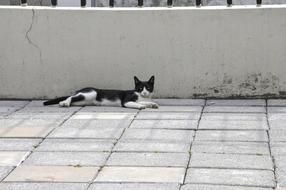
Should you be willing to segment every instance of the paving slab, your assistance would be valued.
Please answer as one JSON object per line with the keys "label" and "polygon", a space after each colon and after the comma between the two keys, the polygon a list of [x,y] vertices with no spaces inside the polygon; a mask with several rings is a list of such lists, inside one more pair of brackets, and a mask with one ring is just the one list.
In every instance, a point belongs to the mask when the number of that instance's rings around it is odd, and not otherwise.
{"label": "paving slab", "polygon": [[98,167],[84,167],[62,166],[31,166],[23,165],[18,167],[6,177],[4,181],[9,182],[64,182],[91,182],[97,173],[99,169]]}
{"label": "paving slab", "polygon": [[277,120],[281,122],[285,122],[286,120],[286,113],[268,113],[268,120],[270,121],[274,120],[273,121]]}
{"label": "paving slab", "polygon": [[205,100],[203,99],[154,99],[153,101],[157,103],[161,106],[203,106],[205,104]]}
{"label": "paving slab", "polygon": [[137,128],[146,129],[150,128],[155,129],[193,129],[197,129],[198,124],[198,120],[134,120],[131,125],[130,128]]}
{"label": "paving slab", "polygon": [[263,155],[270,155],[269,150],[268,143],[264,142],[218,142],[198,141],[194,141],[191,152],[194,153],[210,153],[231,154],[244,154]]}
{"label": "paving slab", "polygon": [[24,113],[16,112],[11,114],[6,118],[9,119],[37,119],[54,120],[58,120],[63,121],[65,120],[73,114],[74,113],[66,112],[61,112],[43,113],[39,112],[33,113]]}
{"label": "paving slab", "polygon": [[219,100],[211,99],[206,101],[206,105],[211,106],[211,105],[214,106],[266,106],[266,101],[262,99],[239,99],[223,100]]}
{"label": "paving slab", "polygon": [[217,169],[207,169],[191,168],[190,170],[189,168],[186,177],[186,183],[205,184],[217,184],[221,185],[244,186],[250,186],[265,187],[269,187],[271,188],[275,187],[274,173],[272,171],[264,170],[251,170]]}
{"label": "paving slab", "polygon": [[2,137],[8,138],[12,137],[19,138],[43,138],[47,136],[54,128],[50,127],[15,127],[11,128],[0,128],[0,138],[4,138]]}
{"label": "paving slab", "polygon": [[92,127],[105,128],[126,128],[130,126],[132,120],[126,119],[118,119],[108,120],[102,119],[98,120],[88,119],[83,120],[77,119],[71,119],[67,121],[61,126],[66,127],[71,127],[83,129]]}
{"label": "paving slab", "polygon": [[180,168],[154,167],[104,167],[99,173],[96,179],[95,178],[95,182],[148,182],[161,183],[165,182],[170,183],[182,183],[184,178],[185,170],[184,168]]}
{"label": "paving slab", "polygon": [[15,168],[11,166],[6,167],[8,166],[2,167],[0,165],[0,182]]}
{"label": "paving slab", "polygon": [[3,127],[57,127],[64,121],[61,119],[52,120],[44,119],[0,119],[0,126]]}
{"label": "paving slab", "polygon": [[180,186],[179,184],[173,183],[95,183],[91,185],[88,190],[136,190],[134,189],[139,190],[179,190]]}
{"label": "paving slab", "polygon": [[259,169],[270,170],[274,170],[271,157],[268,155],[250,155],[228,154],[213,154],[197,153],[193,153],[191,157],[190,164],[189,162],[189,167],[198,168],[213,168],[234,169]]}
{"label": "paving slab", "polygon": [[224,130],[269,130],[268,125],[266,121],[252,120],[244,121],[246,120],[226,120],[228,121],[220,120],[201,120],[200,122],[199,129],[205,129]]}
{"label": "paving slab", "polygon": [[201,112],[202,110],[202,106],[159,106],[159,108],[157,109],[151,109],[149,108],[141,110],[141,112]]}
{"label": "paving slab", "polygon": [[274,189],[277,190],[285,190],[285,187],[280,187],[278,186]]}
{"label": "paving slab", "polygon": [[122,137],[120,138],[123,140],[149,140],[156,141],[165,140],[177,142],[184,142],[189,143],[192,141],[194,133],[194,131],[186,130],[176,130],[156,129],[133,129],[130,128],[126,129]]}
{"label": "paving slab", "polygon": [[64,112],[67,111],[78,110],[82,108],[81,106],[77,106],[65,107],[60,107],[58,104],[46,106],[43,105],[43,101],[44,102],[48,100],[33,100],[31,101],[27,104],[26,105],[24,109],[26,108],[45,109],[49,110],[50,109],[57,109]]}
{"label": "paving slab", "polygon": [[269,132],[270,137],[270,141],[275,142],[286,142],[286,129],[271,129]]}
{"label": "paving slab", "polygon": [[271,142],[270,145],[271,151],[273,155],[285,155],[286,157],[286,142]]}
{"label": "paving slab", "polygon": [[20,108],[16,107],[0,107],[0,115],[2,116],[6,116],[18,110]]}
{"label": "paving slab", "polygon": [[0,183],[0,189],[3,190],[86,190],[86,189],[88,185],[87,183],[33,183],[27,182],[29,183],[5,182],[7,183]]}
{"label": "paving slab", "polygon": [[196,140],[199,141],[236,141],[255,142],[268,142],[268,137],[266,131],[256,130],[258,131],[252,131],[228,130],[198,130],[196,134]]}
{"label": "paving slab", "polygon": [[13,151],[15,152],[7,151],[1,151],[0,154],[0,166],[18,166],[22,161],[26,159],[26,158],[30,153],[31,152],[21,151]]}
{"label": "paving slab", "polygon": [[286,186],[286,170],[284,167],[284,170],[279,169],[276,171],[277,185],[277,189],[275,190],[285,190]]}
{"label": "paving slab", "polygon": [[136,113],[140,110],[136,109],[120,107],[103,106],[102,106],[87,106],[83,107],[80,111],[80,113],[89,112],[127,112]]}
{"label": "paving slab", "polygon": [[278,170],[283,171],[283,170],[286,171],[286,156],[282,155],[277,155],[275,156],[274,157],[276,166]]}
{"label": "paving slab", "polygon": [[286,130],[286,120],[269,120],[269,125],[270,129],[282,129]]}
{"label": "paving slab", "polygon": [[286,106],[286,99],[268,99],[267,102],[268,106]]}
{"label": "paving slab", "polygon": [[278,155],[274,156],[276,167],[277,186],[280,188],[286,188],[286,156],[282,155]]}
{"label": "paving slab", "polygon": [[236,120],[243,121],[241,120],[247,121],[251,120],[254,121],[267,122],[266,115],[267,114],[257,113],[221,113],[204,113],[202,116],[202,120],[218,120],[231,121]]}
{"label": "paving slab", "polygon": [[144,141],[140,140],[120,140],[116,145],[114,148],[114,151],[127,152],[189,152],[190,148],[190,143],[179,142],[165,141],[152,141],[148,140]]}
{"label": "paving slab", "polygon": [[78,112],[69,119],[98,119],[117,120],[125,120],[127,119],[132,120],[135,116],[136,113],[128,113],[110,112]]}
{"label": "paving slab", "polygon": [[269,107],[267,108],[268,112],[269,113],[286,113],[286,107]]}
{"label": "paving slab", "polygon": [[124,128],[119,128],[115,127],[111,128],[112,127],[107,128],[89,127],[84,128],[66,127],[60,127],[56,129],[46,138],[91,138],[110,139],[118,139],[121,135],[124,130]]}
{"label": "paving slab", "polygon": [[0,151],[30,151],[32,150],[40,143],[41,139],[33,139],[15,138],[0,138]]}
{"label": "paving slab", "polygon": [[[94,152],[93,151],[109,152],[111,151],[114,145],[115,141],[113,140],[109,140],[89,139],[45,139],[41,144],[35,151],[61,151],[70,152],[79,151],[77,152],[84,151]],[[1,139],[0,141],[0,146],[1,144]]]}
{"label": "paving slab", "polygon": [[200,117],[200,113],[198,112],[139,112],[135,119],[142,120],[198,120]]}
{"label": "paving slab", "polygon": [[43,102],[47,100],[35,100],[31,101],[22,109],[18,112],[28,113],[43,112],[74,112],[79,110],[83,107],[78,106],[66,107],[60,107],[58,104],[54,105],[45,106],[44,107]]}
{"label": "paving slab", "polygon": [[186,184],[181,187],[181,190],[272,190],[272,188],[252,187],[236,186],[234,186],[218,185],[214,185],[196,184]]}
{"label": "paving slab", "polygon": [[110,153],[85,152],[35,152],[30,155],[28,159],[24,161],[23,165],[34,165],[59,166],[102,166],[104,165],[106,160]]}
{"label": "paving slab", "polygon": [[266,107],[258,106],[206,106],[204,110],[204,112],[206,112],[213,113],[211,112],[218,113],[266,113]]}
{"label": "paving slab", "polygon": [[18,113],[26,114],[37,113],[69,113],[73,113],[81,109],[81,107],[73,107],[75,106],[70,107],[66,108],[68,107],[50,106],[37,106],[35,107],[31,106],[27,106],[17,112]]}
{"label": "paving slab", "polygon": [[106,164],[108,166],[133,166],[164,167],[186,167],[188,164],[189,158],[189,154],[187,153],[122,153],[114,152],[116,153],[112,153],[108,160]]}

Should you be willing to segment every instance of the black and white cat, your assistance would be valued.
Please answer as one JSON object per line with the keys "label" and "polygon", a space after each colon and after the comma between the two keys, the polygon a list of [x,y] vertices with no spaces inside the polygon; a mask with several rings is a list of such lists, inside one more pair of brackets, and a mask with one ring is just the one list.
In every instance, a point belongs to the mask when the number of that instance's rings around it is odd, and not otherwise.
{"label": "black and white cat", "polygon": [[147,108],[153,108],[155,109],[159,107],[156,103],[152,102],[151,98],[153,93],[155,76],[153,76],[147,81],[141,81],[134,75],[135,89],[133,90],[111,90],[91,88],[92,87],[82,89],[78,91],[74,94],[70,96],[57,98],[55,99],[49,100],[43,103],[45,105],[49,105],[58,104],[62,107],[68,107],[73,105],[80,106],[120,106],[128,108],[142,109]]}

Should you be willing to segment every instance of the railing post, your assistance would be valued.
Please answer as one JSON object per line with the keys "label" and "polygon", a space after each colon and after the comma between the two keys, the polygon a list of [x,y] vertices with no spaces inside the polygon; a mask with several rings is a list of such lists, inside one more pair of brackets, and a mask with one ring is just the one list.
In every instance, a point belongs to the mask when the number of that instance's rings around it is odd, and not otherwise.
{"label": "railing post", "polygon": [[232,6],[232,0],[227,0],[227,6],[230,6],[228,7]]}
{"label": "railing post", "polygon": [[167,6],[170,7],[173,5],[173,0],[167,0]]}
{"label": "railing post", "polygon": [[86,7],[86,0],[81,0],[81,7]]}
{"label": "railing post", "polygon": [[138,0],[138,7],[142,7],[143,5],[143,0]]}
{"label": "railing post", "polygon": [[51,3],[53,7],[57,6],[57,0],[51,0]]}
{"label": "railing post", "polygon": [[201,6],[201,0],[196,0],[196,6],[199,7]]}
{"label": "railing post", "polygon": [[257,6],[261,6],[262,4],[262,0],[256,0]]}
{"label": "railing post", "polygon": [[110,7],[114,7],[114,0],[109,0],[109,5]]}
{"label": "railing post", "polygon": [[21,0],[21,5],[23,6],[27,6],[27,0]]}

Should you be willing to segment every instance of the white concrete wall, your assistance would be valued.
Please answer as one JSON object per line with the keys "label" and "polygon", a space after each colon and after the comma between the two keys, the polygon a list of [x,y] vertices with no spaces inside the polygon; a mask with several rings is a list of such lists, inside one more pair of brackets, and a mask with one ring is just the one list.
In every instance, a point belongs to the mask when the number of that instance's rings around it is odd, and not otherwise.
{"label": "white concrete wall", "polygon": [[3,5],[10,5],[10,0],[0,0],[0,4]]}
{"label": "white concrete wall", "polygon": [[99,8],[95,9],[87,8],[57,8],[29,7],[23,8],[2,6],[0,12],[0,98],[51,98],[55,96],[65,95],[82,87],[91,86],[99,88],[109,88],[128,89],[133,88],[133,76],[137,75],[140,79],[148,79],[153,73],[156,77],[156,97],[199,97],[260,96],[272,94],[274,96],[285,94],[286,88],[286,18],[286,6],[276,6],[258,8],[252,7],[235,7],[231,8],[219,7],[191,8],[143,8],[119,9]]}

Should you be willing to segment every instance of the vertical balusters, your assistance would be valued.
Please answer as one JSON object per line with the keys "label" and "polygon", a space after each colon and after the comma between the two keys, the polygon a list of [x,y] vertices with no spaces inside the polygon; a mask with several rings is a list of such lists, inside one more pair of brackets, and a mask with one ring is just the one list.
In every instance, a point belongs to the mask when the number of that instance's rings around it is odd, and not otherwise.
{"label": "vertical balusters", "polygon": [[142,7],[143,5],[143,0],[138,0],[138,7]]}
{"label": "vertical balusters", "polygon": [[51,3],[53,7],[57,6],[57,0],[51,0]]}
{"label": "vertical balusters", "polygon": [[167,6],[171,7],[173,4],[173,0],[167,0]]}
{"label": "vertical balusters", "polygon": [[256,0],[257,6],[261,6],[262,4],[262,0]]}
{"label": "vertical balusters", "polygon": [[81,0],[81,7],[86,7],[86,0]]}
{"label": "vertical balusters", "polygon": [[114,0],[109,0],[109,5],[110,7],[114,7]]}
{"label": "vertical balusters", "polygon": [[27,0],[21,0],[21,4],[22,6],[26,6],[27,4]]}

